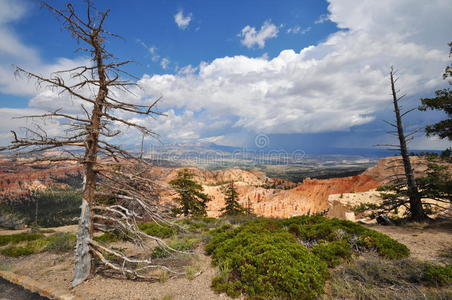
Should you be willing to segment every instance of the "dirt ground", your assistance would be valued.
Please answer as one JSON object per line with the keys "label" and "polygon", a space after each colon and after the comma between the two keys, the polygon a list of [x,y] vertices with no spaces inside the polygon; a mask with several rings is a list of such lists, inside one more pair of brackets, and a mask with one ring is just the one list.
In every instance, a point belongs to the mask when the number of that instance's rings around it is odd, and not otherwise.
{"label": "dirt ground", "polygon": [[0,256],[0,265],[14,272],[22,275],[26,275],[48,286],[57,286],[65,290],[70,291],[75,295],[79,296],[83,299],[94,299],[98,300],[103,299],[119,300],[128,299],[132,300],[147,299],[230,299],[225,294],[220,295],[216,294],[210,288],[211,281],[217,272],[210,264],[210,258],[204,255],[201,249],[197,249],[196,258],[196,264],[198,264],[202,271],[201,275],[191,280],[184,277],[168,279],[164,282],[156,282],[136,281],[108,278],[101,275],[98,275],[72,290],[70,284],[72,277],[72,268],[73,262],[72,253],[61,255],[45,253],[38,254],[16,259],[5,258]]}
{"label": "dirt ground", "polygon": [[452,221],[429,225],[421,224],[412,224],[408,226],[392,226],[372,225],[367,227],[381,232],[406,245],[410,250],[410,256],[419,260],[432,261],[438,260],[438,256],[443,249],[452,248]]}
{"label": "dirt ground", "polygon": [[[197,248],[193,257],[194,263],[203,272],[192,280],[182,277],[169,279],[164,282],[156,282],[136,281],[116,279],[98,275],[74,289],[71,288],[73,261],[73,253],[62,254],[43,253],[17,258],[8,258],[0,255],[0,269],[8,270],[18,274],[28,276],[46,286],[53,287],[58,287],[84,299],[95,300],[126,300],[151,299],[180,300],[196,299],[200,300],[221,299],[231,299],[224,294],[218,295],[210,288],[211,280],[216,274],[216,269],[212,267],[210,258],[204,254],[202,248]],[[48,228],[55,231],[75,233],[78,225],[70,225],[61,227]],[[0,235],[14,234],[28,231],[24,230],[0,230]],[[115,246],[121,247],[126,245],[119,243]],[[134,251],[133,247],[128,251]]]}

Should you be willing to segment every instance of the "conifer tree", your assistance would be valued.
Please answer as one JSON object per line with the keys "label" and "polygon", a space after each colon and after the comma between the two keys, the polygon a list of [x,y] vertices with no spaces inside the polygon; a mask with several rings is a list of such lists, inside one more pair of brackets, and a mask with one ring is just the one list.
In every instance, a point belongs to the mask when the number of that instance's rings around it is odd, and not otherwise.
{"label": "conifer tree", "polygon": [[[418,109],[422,111],[431,110],[436,110],[444,112],[446,114],[447,118],[434,124],[428,125],[425,129],[427,136],[435,135],[440,137],[442,139],[446,138],[450,141],[452,141],[452,91],[449,87],[444,89],[438,90],[435,91],[435,97],[431,98],[425,98],[421,99],[422,104]],[[443,77],[445,79],[452,77],[452,62],[446,68],[444,72]],[[450,52],[449,57],[452,57],[452,42],[449,43],[450,48]],[[452,85],[452,80],[449,80],[449,85]]]}
{"label": "conifer tree", "polygon": [[245,213],[245,209],[239,204],[238,199],[239,194],[238,193],[234,185],[234,182],[230,182],[232,183],[227,184],[225,188],[224,187],[223,192],[225,196],[225,207],[221,210],[223,216],[229,215],[230,216],[236,215],[240,215]]}
{"label": "conifer tree", "polygon": [[211,200],[207,194],[203,193],[203,188],[200,184],[193,180],[194,174],[187,169],[184,169],[178,172],[178,177],[170,182],[170,185],[178,192],[179,196],[176,200],[178,201],[181,206],[181,210],[184,216],[206,216],[207,214],[206,210],[207,206],[207,202]]}

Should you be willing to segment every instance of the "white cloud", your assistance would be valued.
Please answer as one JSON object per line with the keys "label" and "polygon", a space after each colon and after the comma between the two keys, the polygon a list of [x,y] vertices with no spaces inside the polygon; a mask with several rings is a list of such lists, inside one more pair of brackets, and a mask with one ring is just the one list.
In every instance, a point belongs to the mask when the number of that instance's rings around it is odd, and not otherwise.
{"label": "white cloud", "polygon": [[[409,0],[401,0],[394,4],[391,0],[372,1],[330,0],[329,18],[343,30],[330,35],[324,42],[298,50],[283,50],[275,57],[250,58],[245,56],[223,57],[194,66],[190,65],[180,69],[179,74],[145,75],[139,82],[142,89],[135,91],[136,96],[127,96],[129,101],[142,104],[149,103],[157,96],[165,96],[159,107],[168,113],[168,117],[160,117],[155,121],[150,118],[136,120],[145,123],[166,139],[180,140],[203,139],[232,144],[237,142],[238,131],[271,133],[310,133],[341,130],[346,130],[355,125],[365,124],[376,118],[376,114],[391,105],[388,93],[388,72],[391,64],[401,71],[399,87],[413,97],[412,107],[418,106],[417,93],[427,93],[445,84],[440,75],[448,61],[448,51],[447,44],[452,22],[448,12],[452,10],[452,2],[445,0],[435,0],[415,5]],[[5,64],[0,64],[0,92],[34,96],[29,104],[39,110],[55,109],[61,106],[61,101],[55,101],[56,94],[45,89],[36,92],[33,84],[24,80],[15,80]],[[259,31],[249,25],[243,29],[241,35],[245,46],[264,47],[268,38],[277,36],[279,29],[267,21]],[[30,69],[46,75],[63,67],[84,63],[82,58],[73,60],[61,59],[52,64],[45,64],[31,54]],[[1,127],[5,130],[9,125],[4,116],[10,111],[0,111]],[[68,105],[67,109],[77,111],[77,105]],[[148,52],[157,55],[157,48]],[[424,145],[432,140],[419,142]],[[24,49],[34,50],[21,44]],[[124,115],[132,120],[134,116]]]}
{"label": "white cloud", "polygon": [[159,61],[160,57],[157,53],[157,48],[153,46],[154,47],[149,47],[148,50],[151,56],[151,60],[154,62],[155,62]]}
{"label": "white cloud", "polygon": [[170,64],[170,60],[167,58],[163,58],[160,63],[161,67],[165,70],[168,69],[168,68]]}
{"label": "white cloud", "polygon": [[313,23],[317,24],[321,24],[325,22],[330,20],[330,16],[327,14],[324,14],[320,15],[318,19]]}
{"label": "white cloud", "polygon": [[305,34],[311,30],[312,29],[311,27],[303,28],[301,26],[297,25],[292,27],[291,27],[286,30],[287,33],[292,34]]}
{"label": "white cloud", "polygon": [[[375,119],[376,113],[390,106],[388,78],[389,67],[394,64],[401,73],[399,87],[413,97],[413,102],[407,105],[414,107],[418,105],[417,94],[428,92],[445,84],[440,76],[448,60],[446,30],[452,27],[452,21],[448,13],[452,8],[450,1],[437,0],[433,3],[420,4],[413,6],[409,0],[399,1],[393,12],[388,1],[340,1],[330,0],[330,18],[342,28],[347,29],[333,34],[320,44],[307,47],[299,51],[285,50],[272,59],[239,56],[219,58],[209,63],[200,63],[198,73],[145,76],[139,82],[146,95],[164,95],[163,109],[175,107],[195,112],[206,111],[212,120],[232,120],[232,128],[267,133],[311,133],[341,130],[347,130],[353,126],[367,123]],[[264,39],[249,27],[247,45],[264,45]],[[220,136],[232,129],[229,124],[214,135],[199,135],[204,136]],[[438,32],[442,38],[431,38]],[[398,20],[391,23],[385,24],[390,19]],[[400,14],[403,7],[408,12]],[[443,24],[440,29],[434,24]],[[392,29],[384,32],[381,28]]]}
{"label": "white cloud", "polygon": [[26,127],[36,129],[35,126],[37,124],[43,129],[51,136],[61,135],[64,129],[57,120],[53,119],[49,119],[45,120],[39,119],[22,118],[23,116],[36,115],[44,113],[44,110],[34,109],[24,109],[4,108],[0,108],[0,146],[6,146],[12,141],[13,137],[10,131],[14,131],[19,134],[22,133],[23,128]]}
{"label": "white cloud", "polygon": [[[0,0],[0,56],[4,56],[4,58],[20,58],[21,60],[34,61],[38,58],[36,51],[24,45],[16,36],[15,32],[11,28],[10,24],[23,17],[26,11],[23,1]],[[0,59],[0,63],[3,63],[3,59]]]}
{"label": "white cloud", "polygon": [[[29,96],[34,96],[47,89],[46,85],[44,84],[40,86],[36,84],[36,81],[20,75],[14,76],[14,66],[6,65],[0,65],[0,92],[14,95]],[[47,65],[39,60],[33,63],[25,63],[25,65],[19,65],[29,71],[44,77],[50,77],[53,72],[71,69],[83,65],[90,65],[90,60],[86,58],[80,57],[75,59],[59,58],[53,63]],[[68,77],[67,80],[71,80]]]}
{"label": "white cloud", "polygon": [[188,65],[184,67],[179,69],[178,72],[178,74],[183,75],[188,75],[193,74],[199,69],[196,67],[191,66],[193,65]]}
{"label": "white cloud", "polygon": [[151,57],[152,62],[157,62],[160,60],[160,56],[157,52],[158,48],[154,46],[148,46],[145,42],[140,39],[136,39],[137,43],[139,44],[149,52],[149,54]]}
{"label": "white cloud", "polygon": [[192,19],[192,15],[191,13],[187,15],[184,16],[183,10],[179,10],[174,16],[174,20],[177,25],[180,29],[185,30],[189,25]]}
{"label": "white cloud", "polygon": [[248,25],[243,28],[238,36],[242,37],[241,43],[246,47],[250,48],[256,45],[260,48],[264,48],[265,46],[266,40],[277,37],[279,31],[278,27],[273,24],[269,20],[266,20],[258,32],[255,27],[252,27]]}

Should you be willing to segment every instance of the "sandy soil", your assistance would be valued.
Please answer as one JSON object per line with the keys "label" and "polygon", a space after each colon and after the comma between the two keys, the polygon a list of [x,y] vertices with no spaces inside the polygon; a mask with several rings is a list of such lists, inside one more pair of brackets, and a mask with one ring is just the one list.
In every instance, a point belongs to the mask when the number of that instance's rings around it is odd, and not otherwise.
{"label": "sandy soil", "polygon": [[429,225],[416,224],[408,226],[390,226],[372,225],[367,227],[381,232],[406,245],[411,250],[411,257],[416,258],[421,260],[432,261],[438,260],[438,256],[442,250],[452,247],[452,221],[439,224]]}

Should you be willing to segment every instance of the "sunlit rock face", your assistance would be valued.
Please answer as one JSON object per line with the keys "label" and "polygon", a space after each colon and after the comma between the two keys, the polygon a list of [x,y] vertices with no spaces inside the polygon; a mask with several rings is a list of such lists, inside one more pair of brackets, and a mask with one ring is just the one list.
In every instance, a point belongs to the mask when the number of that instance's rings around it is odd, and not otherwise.
{"label": "sunlit rock face", "polygon": [[[241,205],[252,210],[258,216],[285,218],[293,216],[317,213],[328,210],[328,216],[346,219],[355,219],[359,217],[351,213],[351,207],[361,203],[380,201],[376,188],[390,181],[391,176],[403,173],[403,166],[398,157],[388,157],[381,160],[375,165],[359,175],[340,178],[322,179],[305,179],[302,183],[298,184],[281,179],[267,177],[264,172],[255,170],[243,170],[236,168],[221,170],[207,170],[191,167],[187,168],[194,174],[194,179],[203,185],[204,190],[212,199],[208,204],[208,215],[212,217],[219,216],[224,205],[224,195],[221,188],[228,182],[234,181],[238,192]],[[3,196],[23,193],[33,188],[42,188],[75,176],[81,178],[82,167],[67,163],[56,164],[49,166],[40,165],[32,167],[19,166],[16,162],[3,158],[1,166],[0,192]],[[148,175],[156,182],[159,189],[162,203],[172,203],[177,195],[169,184],[183,168],[177,168],[154,166],[149,169]],[[426,165],[422,158],[412,157],[416,178],[425,174]]]}
{"label": "sunlit rock face", "polygon": [[[190,168],[195,175],[195,179],[202,183],[205,191],[212,199],[208,204],[208,215],[214,217],[219,216],[221,210],[224,206],[224,196],[221,191],[222,183],[229,181],[235,181],[236,187],[239,194],[239,202],[245,207],[249,208],[259,216],[285,218],[293,216],[317,213],[328,210],[327,216],[355,220],[355,216],[350,208],[360,203],[380,201],[376,188],[389,182],[392,176],[403,173],[403,167],[399,157],[388,157],[380,160],[375,166],[368,169],[360,175],[342,178],[320,179],[305,179],[301,184],[294,184],[280,179],[268,178],[263,172],[234,169],[215,171],[208,171]],[[425,161],[421,158],[413,157],[412,161],[415,171],[415,177],[425,175],[426,166]],[[168,173],[166,178],[162,178],[164,182],[168,182],[176,176],[178,170],[175,169]],[[170,202],[177,195],[169,189],[163,198]]]}
{"label": "sunlit rock face", "polygon": [[[222,183],[229,181],[234,181],[239,195],[239,202],[245,207],[249,208],[256,214],[261,216],[285,218],[293,216],[322,212],[329,208],[328,197],[333,194],[361,192],[365,192],[380,186],[381,182],[366,174],[342,178],[335,178],[322,180],[318,179],[307,179],[302,183],[297,185],[280,179],[268,178],[263,172],[234,169],[215,171],[208,171],[190,168],[198,182],[202,183],[205,191],[212,199],[208,204],[208,216],[217,217],[224,206],[224,196],[221,191]],[[169,201],[177,196],[174,192],[168,191],[162,195],[164,200]],[[166,175],[166,178],[162,178],[165,183],[176,177],[177,169]]]}

